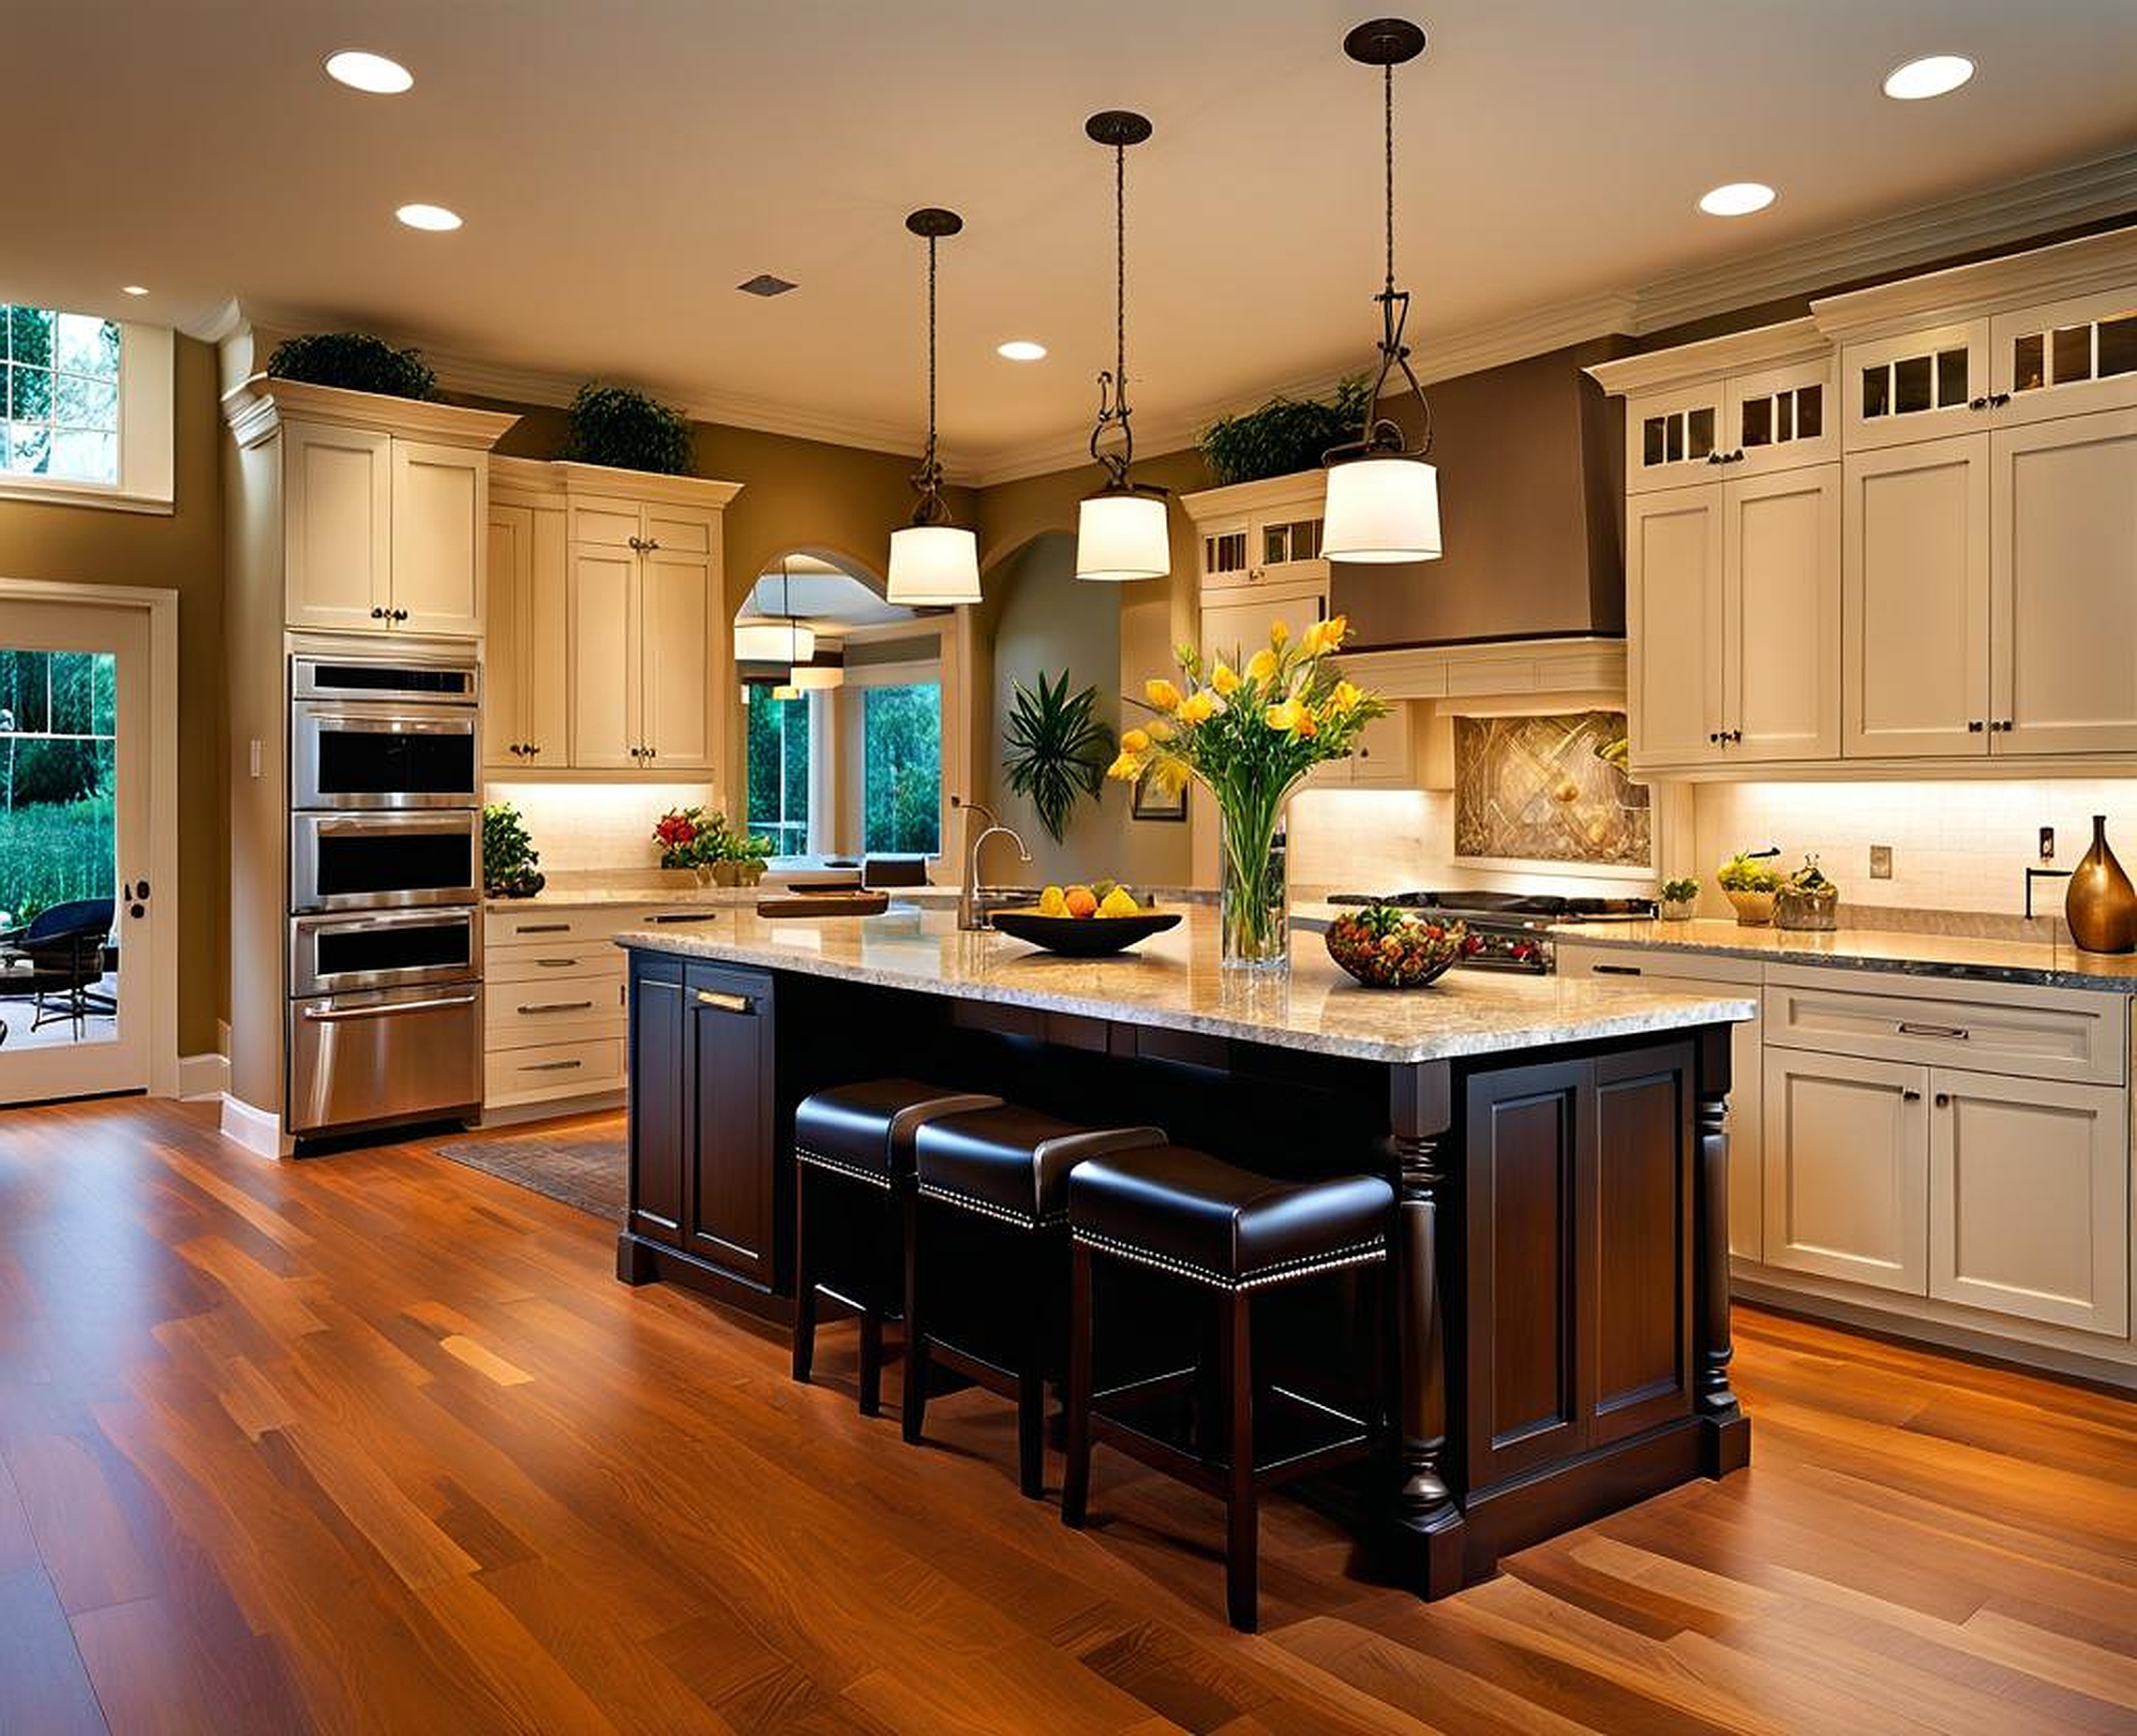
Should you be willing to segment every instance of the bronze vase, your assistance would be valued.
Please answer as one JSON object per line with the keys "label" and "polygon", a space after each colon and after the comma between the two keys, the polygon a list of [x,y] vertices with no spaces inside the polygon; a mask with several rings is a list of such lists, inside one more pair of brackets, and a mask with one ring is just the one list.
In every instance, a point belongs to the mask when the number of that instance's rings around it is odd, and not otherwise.
{"label": "bronze vase", "polygon": [[2066,916],[2072,941],[2082,950],[2102,953],[2127,953],[2137,950],[2137,891],[2106,841],[2104,816],[2095,816],[2092,845],[2072,874],[2066,899]]}

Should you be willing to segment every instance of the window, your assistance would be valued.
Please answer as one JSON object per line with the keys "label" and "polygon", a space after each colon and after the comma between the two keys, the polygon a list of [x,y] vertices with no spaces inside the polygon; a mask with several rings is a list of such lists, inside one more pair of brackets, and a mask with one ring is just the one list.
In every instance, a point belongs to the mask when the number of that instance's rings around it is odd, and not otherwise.
{"label": "window", "polygon": [[0,648],[0,927],[25,920],[55,904],[112,895],[115,880],[114,791],[116,712],[116,660],[112,654]]}
{"label": "window", "polygon": [[939,854],[942,765],[940,683],[870,686],[862,692],[863,755],[862,801],[862,848],[867,852]]}
{"label": "window", "polygon": [[167,510],[172,501],[172,338],[167,329],[119,323],[97,315],[0,304],[0,494],[35,499],[97,502],[147,510]]}
{"label": "window", "polygon": [[746,812],[749,831],[771,839],[775,856],[799,856],[810,849],[811,705],[809,696],[775,700],[767,689],[752,689],[747,706]]}

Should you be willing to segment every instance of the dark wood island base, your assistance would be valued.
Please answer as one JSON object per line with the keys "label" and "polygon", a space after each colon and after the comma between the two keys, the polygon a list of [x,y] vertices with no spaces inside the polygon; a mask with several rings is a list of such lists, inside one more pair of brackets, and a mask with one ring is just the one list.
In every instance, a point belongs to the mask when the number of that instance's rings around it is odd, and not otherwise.
{"label": "dark wood island base", "polygon": [[631,936],[630,1199],[616,1267],[622,1282],[675,1281],[775,1323],[792,1320],[792,1115],[800,1100],[824,1085],[894,1072],[994,1092],[1051,1114],[1143,1121],[1248,1169],[1303,1175],[1375,1169],[1396,1185],[1394,1368],[1375,1371],[1368,1347],[1386,1338],[1355,1314],[1365,1289],[1279,1324],[1265,1351],[1292,1385],[1355,1392],[1360,1378],[1392,1383],[1393,1455],[1300,1492],[1340,1510],[1389,1575],[1433,1598],[1491,1576],[1501,1556],[1694,1479],[1725,1475],[1749,1462],[1750,1425],[1730,1387],[1726,1121],[1731,1011],[1703,1005],[1635,1032],[1414,1060],[1375,1059],[1298,1046],[1294,1027],[1225,1036],[1153,1022],[1133,1007],[1069,1012],[917,980],[911,988],[809,966],[773,969],[714,953],[715,937]]}

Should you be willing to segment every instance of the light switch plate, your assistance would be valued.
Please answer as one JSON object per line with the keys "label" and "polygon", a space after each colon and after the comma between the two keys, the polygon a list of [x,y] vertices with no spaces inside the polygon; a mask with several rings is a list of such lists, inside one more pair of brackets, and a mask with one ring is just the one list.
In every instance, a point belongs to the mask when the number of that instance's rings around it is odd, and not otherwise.
{"label": "light switch plate", "polygon": [[1893,878],[1893,847],[1888,845],[1872,845],[1869,848],[1869,878],[1888,880]]}

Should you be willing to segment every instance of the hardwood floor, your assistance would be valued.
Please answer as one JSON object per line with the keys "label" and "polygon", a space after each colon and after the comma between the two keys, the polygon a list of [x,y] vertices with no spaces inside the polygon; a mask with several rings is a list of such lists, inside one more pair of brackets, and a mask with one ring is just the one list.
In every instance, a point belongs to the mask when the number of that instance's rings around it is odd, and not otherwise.
{"label": "hardwood floor", "polygon": [[682,1295],[615,1282],[609,1227],[412,1146],[277,1166],[219,1141],[207,1108],[133,1102],[0,1113],[0,1732],[376,1730],[398,1732],[993,1731],[1263,1732],[2130,1732],[2137,1729],[2137,1405],[1742,1310],[1736,1383],[1757,1426],[1754,1469],[1722,1485],[1696,1485],[1515,1558],[1504,1577],[1435,1607],[1346,1577],[1347,1542],[1316,1516],[1278,1499],[1264,1517],[1263,1635],[1247,1639],[1223,1624],[1220,1509],[1101,1450],[1088,1533],[1016,1493],[1012,1407],[974,1392],[930,1406],[931,1446],[904,1448],[894,1416],[863,1422],[851,1404],[852,1337],[827,1331],[813,1388],[790,1384],[783,1344]]}

